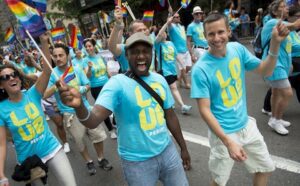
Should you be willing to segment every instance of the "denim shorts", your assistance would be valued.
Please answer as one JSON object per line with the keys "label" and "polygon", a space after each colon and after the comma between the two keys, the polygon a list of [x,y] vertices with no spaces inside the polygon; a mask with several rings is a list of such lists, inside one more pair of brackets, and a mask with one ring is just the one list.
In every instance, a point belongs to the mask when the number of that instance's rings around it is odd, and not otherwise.
{"label": "denim shorts", "polygon": [[164,186],[187,186],[188,182],[183,167],[181,158],[178,153],[174,143],[171,141],[170,143],[162,153],[150,159],[143,161],[130,161],[123,159],[121,159],[122,166],[125,178],[129,186],[156,186],[158,179],[162,182]]}
{"label": "denim shorts", "polygon": [[[267,172],[271,172],[275,170],[275,165],[271,158],[266,145],[262,136],[257,127],[255,118],[249,117],[248,122],[246,127],[235,133],[227,134],[231,139],[243,147],[247,154],[247,159],[243,162],[245,166],[250,173],[255,173],[259,172],[262,173]],[[230,176],[231,171],[234,164],[234,160],[230,156],[228,152],[227,148],[217,136],[209,130],[209,140],[211,148],[210,152],[209,163],[209,169],[212,175],[213,180],[219,185],[221,186],[225,186]]]}

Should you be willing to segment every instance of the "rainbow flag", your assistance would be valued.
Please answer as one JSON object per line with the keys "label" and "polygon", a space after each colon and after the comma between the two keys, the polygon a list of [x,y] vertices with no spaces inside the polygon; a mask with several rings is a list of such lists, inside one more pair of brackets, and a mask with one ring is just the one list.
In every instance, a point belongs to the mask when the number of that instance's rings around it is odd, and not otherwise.
{"label": "rainbow flag", "polygon": [[13,42],[16,38],[15,34],[14,33],[12,28],[10,26],[8,29],[7,27],[6,33],[4,38],[7,43],[9,43]]}
{"label": "rainbow flag", "polygon": [[71,41],[69,46],[73,48],[81,49],[82,47],[82,45],[78,37],[78,31],[79,29],[75,26],[73,26],[71,32]]}
{"label": "rainbow flag", "polygon": [[78,38],[80,43],[82,44],[83,40],[83,37],[79,28],[77,28],[77,38]]}
{"label": "rainbow flag", "polygon": [[37,9],[39,11],[43,13],[46,13],[47,5],[47,0],[23,0],[26,4],[32,7]]}
{"label": "rainbow flag", "polygon": [[20,22],[23,26],[25,30],[28,30],[33,37],[37,37],[43,33],[46,32],[46,27],[42,18],[42,17],[38,11],[34,8],[33,8],[19,0],[5,0],[8,6],[12,12]]}
{"label": "rainbow flag", "polygon": [[192,0],[183,0],[181,1],[181,5],[183,8],[187,8],[191,1]]}
{"label": "rainbow flag", "polygon": [[67,84],[72,80],[76,78],[76,77],[73,66],[71,64],[66,70],[62,76],[61,75],[61,79],[63,79],[63,81]]}
{"label": "rainbow flag", "polygon": [[121,7],[122,5],[122,0],[115,0],[114,3],[115,1],[115,6]]}
{"label": "rainbow flag", "polygon": [[161,7],[165,7],[166,1],[164,0],[159,0],[159,3]]}
{"label": "rainbow flag", "polygon": [[121,9],[123,17],[127,17],[128,16],[126,7],[122,7]]}
{"label": "rainbow flag", "polygon": [[65,37],[65,31],[63,27],[57,27],[59,28],[55,28],[51,30],[51,35],[53,40],[57,40],[61,39]]}
{"label": "rainbow flag", "polygon": [[143,21],[153,21],[154,11],[155,10],[151,10],[151,12],[149,9],[148,11],[144,11],[143,17]]}
{"label": "rainbow flag", "polygon": [[98,33],[98,29],[97,28],[93,28],[91,31],[92,34],[94,34]]}
{"label": "rainbow flag", "polygon": [[110,23],[111,21],[111,20],[110,16],[105,13],[106,12],[101,11],[101,16],[104,22],[106,23]]}

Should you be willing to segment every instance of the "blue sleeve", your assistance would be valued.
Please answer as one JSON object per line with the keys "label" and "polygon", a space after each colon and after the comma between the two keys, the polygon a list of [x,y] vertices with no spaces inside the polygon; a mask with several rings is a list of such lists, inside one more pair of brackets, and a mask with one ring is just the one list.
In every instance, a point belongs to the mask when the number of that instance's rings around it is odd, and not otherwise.
{"label": "blue sleeve", "polygon": [[5,126],[5,122],[1,117],[0,115],[0,127],[4,127]]}
{"label": "blue sleeve", "polygon": [[36,85],[35,84],[30,88],[28,89],[27,93],[29,94],[30,98],[34,98],[38,100],[41,100],[42,98],[42,94],[36,89]]}
{"label": "blue sleeve", "polygon": [[98,97],[95,103],[95,104],[100,105],[113,112],[114,112],[116,108],[120,105],[123,94],[122,86],[117,78],[113,76],[113,77],[109,79],[109,81],[105,84]]}
{"label": "blue sleeve", "polygon": [[210,87],[208,79],[206,75],[203,70],[199,67],[198,66],[194,66],[192,69],[191,82],[191,98],[210,98],[210,93],[209,91]]}
{"label": "blue sleeve", "polygon": [[171,92],[170,88],[167,82],[163,76],[159,75],[161,79],[162,84],[166,92],[166,100],[165,98],[164,103],[163,105],[164,109],[170,109],[175,103],[174,99]]}
{"label": "blue sleeve", "polygon": [[46,88],[49,88],[55,84],[55,77],[53,73],[55,72],[52,72],[50,76],[50,78],[48,83],[48,87]]}
{"label": "blue sleeve", "polygon": [[79,69],[77,69],[77,74],[79,75],[80,83],[81,86],[88,85],[90,85],[90,81],[89,80],[83,71]]}
{"label": "blue sleeve", "polygon": [[189,25],[188,26],[186,35],[188,36],[192,36],[193,34],[193,29],[191,24]]}
{"label": "blue sleeve", "polygon": [[261,61],[260,59],[255,56],[244,46],[240,44],[237,44],[241,46],[238,47],[242,54],[241,62],[244,63],[245,70],[250,71],[255,69],[260,65]]}

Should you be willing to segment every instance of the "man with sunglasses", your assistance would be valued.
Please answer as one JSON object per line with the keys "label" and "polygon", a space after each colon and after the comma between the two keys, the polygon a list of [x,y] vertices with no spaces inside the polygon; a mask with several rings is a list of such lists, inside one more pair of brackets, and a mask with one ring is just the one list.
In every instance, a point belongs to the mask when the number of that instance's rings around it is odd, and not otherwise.
{"label": "man with sunglasses", "polygon": [[[193,63],[195,63],[207,49],[208,47],[208,45],[203,33],[204,31],[203,27],[203,23],[204,13],[200,7],[201,6],[197,6],[195,7],[194,7],[192,15],[193,15],[194,21],[188,25],[187,32],[187,44],[191,57]],[[194,44],[194,50],[192,46],[192,45],[192,41]],[[191,67],[192,64],[191,63],[189,67]],[[188,70],[188,65],[187,68]]]}

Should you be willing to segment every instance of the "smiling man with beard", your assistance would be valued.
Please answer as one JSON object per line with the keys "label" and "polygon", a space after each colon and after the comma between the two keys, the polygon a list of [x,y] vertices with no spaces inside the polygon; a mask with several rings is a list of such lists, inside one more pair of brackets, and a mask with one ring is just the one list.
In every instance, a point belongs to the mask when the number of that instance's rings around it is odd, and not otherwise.
{"label": "smiling man with beard", "polygon": [[[152,56],[152,43],[149,37],[142,32],[138,32],[129,37],[125,45],[126,55],[132,73],[140,78],[148,84],[163,100],[163,109],[159,104],[138,82],[124,74],[119,74],[113,77],[106,83],[97,99],[93,110],[90,112],[84,105],[79,92],[75,89],[67,86],[59,87],[61,98],[65,104],[74,108],[79,119],[83,125],[90,128],[94,128],[113,112],[116,118],[118,134],[118,152],[121,158],[122,165],[126,180],[129,185],[145,185],[154,186],[159,179],[164,185],[181,186],[189,184],[183,169],[189,170],[190,166],[190,158],[180,127],[179,122],[172,108],[174,102],[168,84],[162,76],[156,73],[149,72]],[[170,131],[181,148],[181,159],[169,134]]]}

